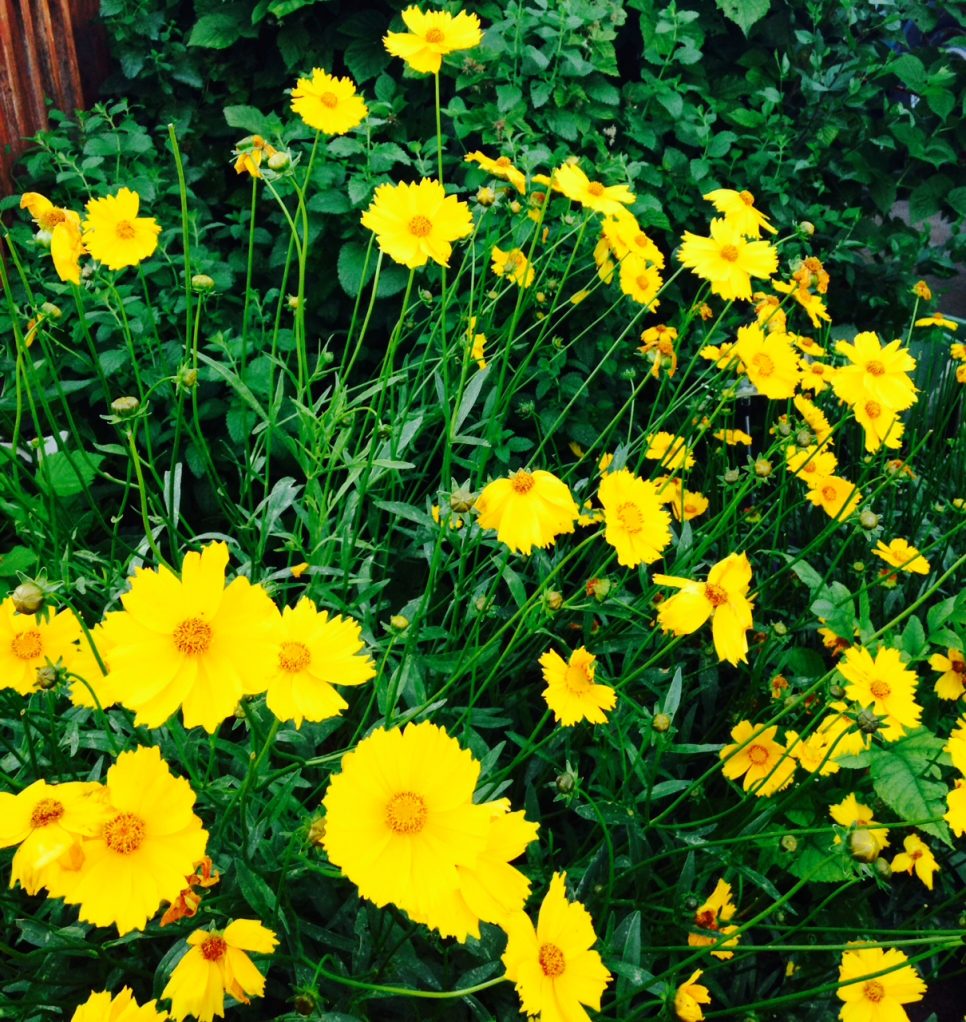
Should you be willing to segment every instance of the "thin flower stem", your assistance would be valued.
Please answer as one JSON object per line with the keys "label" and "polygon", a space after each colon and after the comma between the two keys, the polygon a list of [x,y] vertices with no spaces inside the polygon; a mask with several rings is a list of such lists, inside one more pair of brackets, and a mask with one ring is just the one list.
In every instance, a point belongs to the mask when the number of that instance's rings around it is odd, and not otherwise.
{"label": "thin flower stem", "polygon": [[189,349],[191,332],[193,296],[191,282],[191,254],[187,190],[183,164],[174,123],[168,123],[167,128],[178,178],[181,210],[183,255],[184,259],[184,282],[186,307],[185,314],[185,350],[187,359]]}
{"label": "thin flower stem", "polygon": [[321,962],[315,966],[315,977],[321,976],[328,980],[338,984],[375,993],[417,998],[440,1000],[457,999],[467,997],[493,987],[507,980],[506,974],[473,986],[452,991],[441,992],[433,991],[423,991],[406,988],[376,984],[350,979],[328,971]]}

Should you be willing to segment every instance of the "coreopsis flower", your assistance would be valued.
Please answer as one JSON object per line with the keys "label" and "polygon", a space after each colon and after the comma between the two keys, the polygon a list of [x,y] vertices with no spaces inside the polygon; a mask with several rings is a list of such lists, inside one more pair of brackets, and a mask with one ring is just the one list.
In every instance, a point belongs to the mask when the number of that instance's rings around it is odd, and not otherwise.
{"label": "coreopsis flower", "polygon": [[681,636],[693,633],[711,617],[714,646],[719,659],[735,664],[745,660],[748,647],[746,633],[752,626],[753,601],[747,595],[751,580],[751,566],[745,553],[732,553],[711,567],[706,583],[659,574],[652,577],[655,584],[672,586],[682,591],[661,602],[658,608],[658,622],[662,630]]}
{"label": "coreopsis flower", "polygon": [[821,477],[810,484],[810,488],[806,496],[811,503],[822,508],[831,518],[844,521],[852,515],[862,501],[863,496],[856,486],[844,478],[833,475]]}
{"label": "coreopsis flower", "polygon": [[266,705],[279,720],[292,720],[298,729],[304,720],[316,722],[340,715],[348,705],[333,685],[361,685],[376,674],[373,660],[366,654],[360,626],[353,620],[337,616],[330,618],[325,611],[319,612],[311,599],[302,596],[295,608],[285,607],[277,617],[270,643],[276,655],[274,667],[266,677]]}
{"label": "coreopsis flower", "polygon": [[[102,624],[97,624],[90,631],[90,642],[87,636],[81,637],[79,642],[64,659],[64,667],[71,679],[70,698],[73,705],[95,708],[95,697],[102,710],[118,701],[119,697],[109,679],[110,664],[108,660],[110,645]],[[101,664],[93,653],[91,641],[96,648]]]}
{"label": "coreopsis flower", "polygon": [[760,394],[771,399],[785,399],[793,396],[801,378],[797,356],[789,341],[783,335],[774,333],[766,336],[757,324],[739,327],[735,349],[749,380]]}
{"label": "coreopsis flower", "polygon": [[954,343],[950,345],[950,357],[958,361],[966,361],[966,344],[960,343]]}
{"label": "coreopsis flower", "polygon": [[483,333],[474,333],[472,337],[472,343],[470,349],[470,357],[476,361],[477,366],[480,371],[486,369],[488,364],[486,360],[485,349],[487,342],[487,336]]}
{"label": "coreopsis flower", "polygon": [[43,616],[19,613],[11,596],[0,604],[0,689],[11,688],[25,697],[37,689],[37,670],[69,658],[76,649],[74,644],[82,635],[80,624],[73,611],[67,609],[53,613],[45,620]]}
{"label": "coreopsis flower", "polygon": [[482,40],[481,22],[476,14],[460,12],[455,16],[445,11],[420,11],[414,4],[402,11],[402,20],[409,31],[404,33],[390,32],[383,39],[384,46],[391,55],[399,57],[413,70],[422,73],[438,73],[442,63],[442,57],[452,52],[476,47]]}
{"label": "coreopsis flower", "polygon": [[833,475],[837,466],[837,459],[833,452],[826,447],[812,445],[802,448],[798,448],[793,445],[786,448],[786,460],[789,471],[810,485],[816,484],[824,478]]}
{"label": "coreopsis flower", "polygon": [[923,300],[928,301],[932,300],[932,293],[930,288],[924,280],[920,280],[912,287],[912,293]]}
{"label": "coreopsis flower", "polygon": [[226,995],[246,1005],[252,996],[260,997],[264,994],[265,978],[253,964],[248,953],[271,954],[279,942],[275,934],[256,920],[236,919],[223,930],[196,930],[187,938],[188,950],[174,968],[160,997],[171,999],[171,1015],[177,1022],[191,1016],[202,1022],[211,1022],[216,1017],[223,1017]]}
{"label": "coreopsis flower", "polygon": [[802,335],[789,333],[789,337],[796,348],[811,358],[815,358],[820,357],[826,354],[826,349],[817,343],[813,338]]}
{"label": "coreopsis flower", "polygon": [[580,511],[566,484],[550,473],[542,470],[530,472],[521,469],[510,476],[492,481],[482,491],[474,504],[479,514],[479,525],[485,529],[496,529],[498,539],[513,551],[529,554],[534,546],[546,547],[554,543],[558,535],[572,532]]}
{"label": "coreopsis flower", "polygon": [[828,705],[828,713],[820,721],[814,734],[824,740],[836,758],[857,755],[867,749],[871,743],[871,736],[863,733],[854,719],[847,704],[840,701],[834,701]]}
{"label": "coreopsis flower", "polygon": [[80,259],[87,252],[82,241],[80,216],[76,212],[56,206],[39,193],[29,192],[21,196],[20,208],[26,208],[40,229],[50,234],[50,254],[60,280],[80,284]]}
{"label": "coreopsis flower", "polygon": [[664,281],[656,267],[648,264],[642,257],[628,254],[620,264],[620,286],[623,293],[652,312],[656,310],[660,303],[656,296],[663,286]]}
{"label": "coreopsis flower", "polygon": [[475,162],[485,171],[502,180],[506,180],[521,194],[526,193],[526,178],[522,171],[515,167],[509,157],[503,156],[493,159],[488,157],[480,151],[475,151],[464,156],[464,162]]}
{"label": "coreopsis flower", "polygon": [[912,730],[919,725],[922,709],[915,701],[915,692],[918,679],[916,673],[903,665],[899,649],[881,648],[873,658],[865,647],[851,646],[837,663],[837,670],[846,680],[845,694],[848,698],[864,707],[871,707],[876,716],[885,718],[880,733],[889,742],[902,737],[906,729]]}
{"label": "coreopsis flower", "polygon": [[89,200],[86,205],[87,214],[83,223],[83,244],[93,258],[111,270],[137,265],[152,254],[156,249],[161,228],[155,219],[138,216],[140,198],[137,192],[123,186],[115,195]]}
{"label": "coreopsis flower", "polygon": [[906,835],[903,843],[904,851],[895,855],[890,865],[893,873],[906,872],[911,876],[914,870],[917,877],[929,890],[933,890],[933,877],[939,866],[931,849],[915,834]]}
{"label": "coreopsis flower", "polygon": [[923,574],[928,574],[930,567],[928,561],[921,555],[917,549],[902,538],[897,538],[890,541],[887,546],[881,539],[873,551],[874,555],[880,558],[892,566],[902,571]]}
{"label": "coreopsis flower", "polygon": [[615,270],[618,264],[614,257],[613,250],[607,238],[602,234],[594,249],[593,254],[597,270],[598,276],[604,284],[610,285]]}
{"label": "coreopsis flower", "polygon": [[[707,900],[694,912],[694,924],[701,932],[690,931],[688,938],[688,946],[705,947],[718,944],[718,949],[711,951],[712,956],[724,960],[733,958],[733,951],[728,949],[738,946],[739,936],[730,937],[739,927],[729,923],[736,911],[736,906],[731,899],[731,885],[722,879],[718,879],[714,890]],[[729,938],[719,943],[722,936]]]}
{"label": "coreopsis flower", "polygon": [[864,429],[865,449],[870,452],[875,452],[884,444],[887,448],[894,449],[901,447],[904,426],[896,413],[873,399],[869,398],[853,406],[853,413],[857,421]]}
{"label": "coreopsis flower", "polygon": [[917,319],[914,324],[917,327],[938,327],[953,331],[957,330],[959,324],[945,317],[938,311],[937,311],[928,316]]}
{"label": "coreopsis flower", "polygon": [[84,857],[81,848],[82,839],[95,835],[112,814],[104,799],[102,786],[96,783],[74,782],[52,785],[39,779],[17,794],[0,793],[0,847],[19,846],[13,858],[10,886],[18,881],[28,894],[35,894],[44,886],[58,897],[62,890],[60,877],[63,870],[77,868]]}
{"label": "coreopsis flower", "polygon": [[472,234],[473,224],[469,206],[454,196],[448,196],[439,181],[424,179],[418,183],[382,184],[376,189],[373,200],[362,216],[362,225],[374,232],[380,249],[395,261],[410,268],[422,267],[429,259],[448,267],[453,242]]}
{"label": "coreopsis flower", "polygon": [[660,461],[660,467],[670,471],[689,470],[696,464],[693,453],[684,438],[665,431],[647,435],[648,446],[645,452],[645,457],[651,460]]}
{"label": "coreopsis flower", "polygon": [[757,727],[747,720],[743,720],[730,731],[733,743],[723,747],[719,755],[723,761],[722,774],[733,781],[743,777],[742,785],[745,791],[751,790],[758,797],[769,796],[791,784],[796,768],[796,761],[785,746],[776,740],[777,725],[765,728]]}
{"label": "coreopsis flower", "polygon": [[135,724],[159,728],[181,706],[185,727],[201,726],[213,734],[222,721],[233,714],[242,696],[261,693],[277,668],[278,651],[271,646],[270,635],[278,613],[265,591],[242,576],[225,585],[228,548],[224,542],[210,543],[200,552],[186,553],[180,579],[163,565],[156,570],[138,569],[131,580],[131,589],[120,598],[124,609],[107,615],[103,628],[110,644],[110,683],[123,704],[136,712]]}
{"label": "coreopsis flower", "polygon": [[708,500],[702,493],[686,490],[680,480],[675,477],[662,477],[654,481],[660,502],[669,507],[676,521],[689,521],[699,516],[707,511],[709,504]]}
{"label": "coreopsis flower", "polygon": [[781,306],[781,301],[777,296],[761,292],[754,292],[752,295],[757,323],[769,332],[786,333],[787,321],[786,315]]}
{"label": "coreopsis flower", "polygon": [[552,179],[553,187],[570,199],[579,203],[586,209],[608,216],[614,216],[623,211],[624,207],[633,203],[636,197],[625,184],[607,186],[597,181],[591,181],[577,164],[565,164],[553,172]]}
{"label": "coreopsis flower", "polygon": [[601,228],[603,240],[616,260],[621,261],[632,254],[648,264],[660,270],[665,267],[665,257],[652,239],[643,231],[634,215],[621,205],[614,213],[603,220]]}
{"label": "coreopsis flower", "polygon": [[491,251],[492,270],[499,277],[505,277],[522,288],[530,288],[535,276],[535,271],[527,259],[525,254],[519,247],[505,251],[494,245]]}
{"label": "coreopsis flower", "polygon": [[794,406],[816,437],[817,443],[822,444],[829,440],[832,431],[830,423],[822,411],[811,401],[803,395],[798,395],[793,398]]}
{"label": "coreopsis flower", "polygon": [[566,874],[555,873],[540,909],[536,928],[523,912],[508,921],[506,929],[508,937],[507,946],[502,958],[507,978],[515,984],[523,1014],[540,1017],[545,1022],[585,1022],[587,1016],[582,1004],[599,1011],[601,996],[611,978],[598,953],[591,949],[596,940],[591,915],[581,903],[567,901],[565,888]]}
{"label": "coreopsis flower", "polygon": [[754,439],[747,433],[741,430],[735,429],[721,429],[713,432],[713,437],[729,446],[744,445],[751,445]]}
{"label": "coreopsis flower", "polygon": [[960,837],[966,835],[966,779],[956,779],[954,787],[950,789],[947,795],[947,801],[948,811],[944,814],[943,818],[949,825],[955,836]]}
{"label": "coreopsis flower", "polygon": [[839,368],[831,382],[836,395],[852,407],[871,399],[894,413],[908,409],[916,400],[917,390],[908,374],[916,368],[916,361],[898,339],[883,346],[875,332],[860,332],[852,343],[838,341],[835,351],[849,359],[850,364]]}
{"label": "coreopsis flower", "polygon": [[[850,830],[850,850],[855,857],[867,861],[872,861],[890,844],[888,838],[888,829],[874,820],[871,808],[859,803],[855,794],[851,792],[842,802],[829,807],[829,814],[835,822]],[[841,839],[836,837],[836,843],[841,843]]]}
{"label": "coreopsis flower", "polygon": [[729,189],[717,189],[703,195],[704,199],[711,202],[716,210],[723,215],[727,222],[746,237],[760,238],[762,229],[774,235],[776,230],[769,222],[767,216],[754,207],[754,195],[746,189],[740,192]]}
{"label": "coreopsis flower", "polygon": [[156,1008],[156,1001],[152,1000],[140,1006],[135,999],[131,988],[125,987],[112,998],[110,992],[93,992],[85,1003],[76,1008],[71,1018],[71,1022],[162,1022],[168,1017],[167,1013]]}
{"label": "coreopsis flower", "polygon": [[800,284],[795,282],[786,283],[775,279],[772,284],[778,291],[791,294],[794,299],[805,311],[808,316],[813,327],[820,328],[823,322],[827,323],[831,320],[824,303],[819,296]]}
{"label": "coreopsis flower", "polygon": [[966,690],[966,656],[963,651],[948,647],[946,655],[937,653],[930,656],[929,665],[933,670],[941,672],[941,676],[935,681],[935,691],[939,698],[946,700],[953,700],[961,698]]}
{"label": "coreopsis flower", "polygon": [[186,779],[173,777],[157,749],[143,747],[122,753],[107,773],[105,797],[112,811],[97,834],[82,842],[83,861],[76,873],[64,874],[62,896],[68,903],[78,905],[80,918],[97,926],[116,925],[119,934],[143,928],[164,902],[176,900],[195,864],[204,856],[208,835],[193,810],[195,795]]}
{"label": "coreopsis flower", "polygon": [[553,712],[555,721],[563,726],[572,726],[585,719],[591,723],[605,723],[607,719],[605,711],[612,710],[616,702],[616,693],[608,686],[595,683],[596,658],[582,646],[574,650],[566,663],[555,650],[549,650],[538,659],[547,685],[542,694],[548,706]]}
{"label": "coreopsis flower", "polygon": [[669,514],[662,508],[655,483],[635,477],[627,468],[608,473],[601,479],[597,495],[604,511],[605,541],[617,550],[618,563],[626,567],[635,567],[641,563],[651,563],[659,558],[671,539]]}
{"label": "coreopsis flower", "polygon": [[598,461],[598,470],[601,475],[606,474],[613,464],[615,454],[607,452],[602,455]]}
{"label": "coreopsis flower", "polygon": [[739,373],[744,373],[735,349],[735,345],[730,342],[725,342],[720,345],[705,345],[699,351],[699,357],[714,363],[715,368],[722,370],[732,369]]}
{"label": "coreopsis flower", "polygon": [[817,394],[821,393],[830,386],[830,381],[835,371],[831,366],[818,361],[807,359],[799,359],[799,367],[801,374],[800,386]]}
{"label": "coreopsis flower", "polygon": [[236,146],[234,152],[236,159],[233,166],[237,174],[247,173],[254,178],[261,178],[262,176],[260,168],[263,158],[269,158],[277,153],[276,149],[261,136],[256,134],[242,139]]}
{"label": "coreopsis flower", "polygon": [[695,970],[688,980],[679,985],[675,993],[674,1002],[674,1009],[678,1019],[682,1022],[701,1022],[705,1017],[702,1010],[701,1005],[711,1003],[711,996],[707,988],[698,982],[702,974],[702,970]]}
{"label": "coreopsis flower", "polygon": [[815,731],[806,738],[802,739],[796,731],[787,730],[784,738],[788,744],[788,753],[805,770],[810,773],[818,772],[822,776],[839,772],[840,766],[835,757],[843,754],[839,751],[834,752],[827,732]]}
{"label": "coreopsis flower", "polygon": [[904,964],[909,958],[899,949],[867,948],[843,952],[840,968],[837,995],[844,1003],[839,1012],[840,1022],[909,1022],[909,1017],[901,1005],[921,1001],[926,992],[926,986],[913,967]]}
{"label": "coreopsis flower", "polygon": [[751,278],[769,278],[778,268],[778,255],[774,247],[767,241],[748,241],[739,230],[725,220],[716,218],[711,221],[709,238],[685,232],[678,254],[679,261],[698,276],[710,282],[712,292],[727,300],[750,300],[752,296]]}
{"label": "coreopsis flower", "polygon": [[355,83],[347,77],[337,78],[318,68],[313,68],[309,78],[298,78],[296,86],[292,91],[291,109],[309,126],[327,135],[344,134],[362,123],[368,113],[368,108],[356,91]]}

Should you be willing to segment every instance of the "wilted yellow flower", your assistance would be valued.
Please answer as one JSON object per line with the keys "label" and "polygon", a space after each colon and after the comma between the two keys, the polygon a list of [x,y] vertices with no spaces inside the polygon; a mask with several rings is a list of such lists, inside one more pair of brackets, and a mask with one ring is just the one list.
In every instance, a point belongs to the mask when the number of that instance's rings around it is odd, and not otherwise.
{"label": "wilted yellow flower", "polygon": [[361,97],[357,95],[355,83],[347,77],[337,78],[318,68],[313,68],[309,78],[299,78],[292,92],[291,109],[309,126],[327,135],[343,134],[358,126],[368,114],[368,109]]}
{"label": "wilted yellow flower", "polygon": [[929,847],[916,834],[910,834],[904,838],[904,851],[894,857],[891,864],[891,869],[893,873],[905,871],[911,876],[914,870],[916,875],[929,890],[933,890],[933,875],[940,868],[934,855]]}
{"label": "wilted yellow flower", "polygon": [[740,192],[729,189],[717,189],[703,195],[704,199],[711,202],[716,210],[724,215],[725,221],[745,237],[760,238],[762,229],[773,234],[777,233],[776,229],[772,226],[765,215],[755,208],[753,194],[745,190]]}
{"label": "wilted yellow flower", "polygon": [[251,177],[258,178],[262,177],[260,169],[263,157],[270,157],[278,151],[260,135],[253,135],[241,140],[235,148],[234,153],[237,157],[234,166],[236,173],[241,174],[247,172]]}
{"label": "wilted yellow flower", "polygon": [[383,39],[386,50],[392,55],[402,58],[413,70],[422,73],[438,73],[442,63],[442,57],[452,52],[477,47],[483,38],[478,15],[464,12],[453,15],[445,11],[420,11],[414,4],[401,12],[403,21],[409,31],[404,33],[390,32]]}
{"label": "wilted yellow flower", "polygon": [[719,942],[722,936],[730,938],[718,944],[718,949],[710,952],[712,956],[724,960],[733,958],[733,951],[727,949],[738,946],[739,936],[730,937],[739,927],[729,923],[736,911],[736,906],[731,899],[731,885],[722,879],[718,879],[714,890],[707,900],[694,912],[694,925],[703,932],[689,932],[688,946],[699,947],[707,947]]}
{"label": "wilted yellow flower", "polygon": [[494,480],[484,487],[476,502],[481,529],[497,529],[497,538],[508,545],[511,550],[529,554],[534,546],[545,547],[551,545],[559,534],[572,532],[579,510],[566,484],[550,473],[542,470],[531,472],[519,470],[510,477]]}
{"label": "wilted yellow flower", "polygon": [[80,284],[80,259],[87,251],[82,241],[80,217],[76,212],[55,206],[39,193],[29,192],[22,195],[19,207],[28,209],[39,229],[50,233],[50,250],[55,269],[61,280]]}
{"label": "wilted yellow flower", "polygon": [[688,980],[679,985],[676,991],[674,1001],[674,1010],[680,1022],[701,1022],[705,1017],[702,1010],[701,1004],[711,1004],[711,997],[707,988],[697,982],[702,974],[702,970],[695,970]]}
{"label": "wilted yellow flower", "polygon": [[932,300],[932,293],[930,288],[926,282],[920,279],[912,288],[912,292],[920,298],[926,301]]}
{"label": "wilted yellow flower", "polygon": [[751,277],[768,278],[777,270],[778,258],[776,249],[768,241],[749,241],[734,227],[723,219],[712,219],[710,226],[710,237],[702,237],[685,231],[678,256],[680,262],[700,277],[710,282],[712,292],[727,300],[750,300],[752,296]]}
{"label": "wilted yellow flower", "polygon": [[464,162],[475,162],[484,170],[496,177],[509,182],[520,194],[524,194],[526,190],[526,179],[524,174],[514,166],[509,157],[501,156],[496,159],[489,158],[480,151],[475,151],[464,156]]}
{"label": "wilted yellow flower", "polygon": [[129,188],[122,188],[114,195],[92,199],[86,204],[87,214],[83,224],[83,244],[92,257],[112,270],[136,265],[151,255],[156,249],[161,228],[153,218],[138,217],[140,196]]}

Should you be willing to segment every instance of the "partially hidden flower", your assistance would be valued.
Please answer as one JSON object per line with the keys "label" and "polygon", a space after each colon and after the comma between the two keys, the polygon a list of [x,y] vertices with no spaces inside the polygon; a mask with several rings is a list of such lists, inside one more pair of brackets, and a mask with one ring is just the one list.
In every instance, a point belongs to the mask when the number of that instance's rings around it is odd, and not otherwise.
{"label": "partially hidden flower", "polygon": [[822,508],[830,518],[845,521],[854,513],[864,497],[854,484],[841,477],[829,474],[810,483],[810,488],[806,496],[811,503]]}
{"label": "partially hidden flower", "polygon": [[703,195],[704,199],[711,202],[716,210],[723,215],[726,221],[743,235],[752,238],[759,238],[763,229],[772,234],[778,233],[766,216],[755,207],[754,195],[747,190],[737,191],[729,189],[717,189]]}
{"label": "partially hidden flower", "polygon": [[839,1015],[840,1022],[908,1022],[909,1017],[901,1005],[921,1001],[928,988],[914,969],[906,964],[908,957],[899,949],[865,948],[843,953],[839,974],[839,987],[836,994],[843,1002]]}
{"label": "partially hidden flower", "polygon": [[28,210],[40,230],[48,232],[50,236],[50,253],[60,280],[80,284],[80,259],[86,252],[82,239],[80,216],[76,212],[56,206],[40,193],[29,192],[22,195],[20,207]]}
{"label": "partially hidden flower", "polygon": [[572,726],[585,719],[591,723],[606,723],[606,711],[612,710],[616,702],[616,694],[612,688],[595,682],[596,657],[581,646],[574,650],[566,663],[556,651],[550,649],[540,657],[539,661],[547,686],[542,693],[557,722],[563,726]]}
{"label": "partially hidden flower", "polygon": [[[871,808],[859,802],[854,793],[850,793],[842,802],[829,807],[830,815],[835,822],[850,830],[850,850],[855,857],[867,861],[873,861],[889,844],[888,829],[874,820]],[[842,839],[836,838],[836,843],[840,843]]]}
{"label": "partially hidden flower", "polygon": [[11,688],[24,697],[37,689],[37,671],[51,664],[68,660],[76,650],[75,643],[81,638],[82,632],[79,622],[73,611],[65,609],[51,614],[45,619],[41,615],[22,614],[17,611],[13,598],[9,596],[0,606],[0,689]]}
{"label": "partially hidden flower", "polygon": [[704,903],[697,908],[693,918],[694,928],[689,932],[688,945],[694,947],[718,946],[710,952],[712,956],[726,961],[734,956],[731,948],[738,946],[739,936],[730,936],[739,928],[730,922],[736,912],[736,906],[731,897],[732,891],[730,884],[723,879],[719,879],[712,893]]}
{"label": "partially hidden flower", "polygon": [[572,532],[579,513],[578,507],[567,485],[551,473],[541,470],[530,472],[521,469],[510,476],[492,481],[482,491],[476,501],[475,507],[479,513],[479,525],[485,529],[496,529],[498,539],[514,551],[529,554],[534,546],[546,547],[554,543],[558,535]]}
{"label": "partially hidden flower", "polygon": [[928,561],[920,554],[918,550],[902,538],[897,538],[886,544],[880,540],[873,552],[877,556],[893,567],[906,572],[911,572],[928,575],[930,568]]}
{"label": "partially hidden flower", "polygon": [[678,986],[674,999],[674,1009],[678,1019],[682,1022],[700,1022],[705,1018],[701,1005],[711,1004],[711,996],[707,988],[698,982],[702,975],[702,970],[695,970],[688,979]]}
{"label": "partially hidden flower", "polygon": [[452,52],[476,47],[483,40],[479,17],[475,14],[463,12],[453,15],[445,11],[421,11],[414,4],[402,10],[402,18],[408,32],[389,32],[383,40],[386,49],[391,55],[402,58],[410,68],[421,73],[438,73],[442,64],[442,57]]}
{"label": "partially hidden flower", "polygon": [[518,248],[505,251],[494,245],[491,251],[492,268],[494,273],[499,277],[504,277],[515,283],[522,288],[529,288],[534,281],[535,271],[522,250]]}
{"label": "partially hidden flower", "polygon": [[498,178],[508,181],[520,194],[524,194],[526,190],[526,178],[522,171],[515,167],[509,157],[503,156],[493,159],[478,150],[464,156],[464,161],[477,163],[483,170]]}
{"label": "partially hidden flower", "polygon": [[892,873],[905,872],[911,876],[913,872],[929,891],[933,889],[933,877],[939,866],[931,849],[915,833],[905,836],[903,844],[904,851],[895,855],[891,863]]}
{"label": "partially hidden flower", "polygon": [[168,1018],[167,1013],[156,1008],[156,1000],[151,1000],[139,1006],[130,987],[124,987],[119,993],[112,997],[111,993],[106,991],[92,993],[86,1002],[76,1008],[71,1018],[71,1022],[160,1022]]}
{"label": "partially hidden flower", "polygon": [[939,671],[941,676],[935,681],[935,691],[939,698],[946,700],[960,699],[966,691],[966,654],[961,650],[948,647],[946,654],[937,653],[930,656],[929,665],[934,671]]}

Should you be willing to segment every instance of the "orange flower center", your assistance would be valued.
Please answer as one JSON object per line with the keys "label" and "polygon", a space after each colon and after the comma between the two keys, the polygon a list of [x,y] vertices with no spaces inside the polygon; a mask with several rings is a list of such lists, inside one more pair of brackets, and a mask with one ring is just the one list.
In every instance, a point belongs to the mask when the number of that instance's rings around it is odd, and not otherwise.
{"label": "orange flower center", "polygon": [[956,673],[966,674],[966,661],[952,660],[951,663],[951,670]]}
{"label": "orange flower center", "polygon": [[311,653],[303,643],[287,641],[282,643],[279,653],[279,666],[285,672],[296,673],[305,669],[311,661]]}
{"label": "orange flower center", "polygon": [[768,750],[763,746],[755,744],[748,747],[747,755],[752,764],[756,766],[760,766],[768,762],[769,756]]}
{"label": "orange flower center", "polygon": [[557,945],[550,943],[545,943],[540,946],[538,954],[538,961],[545,976],[552,979],[561,975],[565,972],[566,964],[564,953]]}
{"label": "orange flower center", "polygon": [[428,30],[425,35],[425,40],[430,43],[435,44],[441,44],[444,40],[444,34],[441,29],[434,27]]}
{"label": "orange flower center", "polygon": [[880,361],[876,360],[872,360],[866,363],[866,370],[871,374],[878,377],[884,375],[886,370],[884,364]]}
{"label": "orange flower center", "polygon": [[714,909],[704,909],[696,913],[695,918],[696,925],[704,929],[713,930],[718,930],[717,914]]}
{"label": "orange flower center", "polygon": [[173,641],[179,652],[188,655],[202,654],[208,650],[212,636],[211,628],[206,622],[199,618],[189,618],[181,622],[175,629],[173,633]]}
{"label": "orange flower center", "polygon": [[880,700],[887,698],[891,693],[890,686],[884,681],[880,680],[876,680],[871,683],[870,689],[871,693],[875,699]]}
{"label": "orange flower center", "polygon": [[720,251],[721,258],[730,262],[736,262],[739,256],[738,248],[732,244],[725,244]]}
{"label": "orange flower center", "polygon": [[136,234],[136,230],[131,222],[127,220],[119,220],[115,227],[115,232],[118,238],[125,240],[130,240],[134,238]]}
{"label": "orange flower center", "polygon": [[621,525],[628,533],[635,534],[642,531],[644,524],[644,519],[639,507],[635,504],[631,502],[624,502],[617,507],[616,512],[616,516]]}
{"label": "orange flower center", "polygon": [[37,658],[42,652],[42,640],[41,633],[36,629],[31,629],[24,632],[18,633],[11,641],[10,648],[13,655],[19,659],[27,661]]}
{"label": "orange flower center", "polygon": [[568,665],[564,675],[564,683],[569,692],[575,695],[581,695],[585,693],[592,687],[593,683],[589,675],[586,667],[575,665]]}
{"label": "orange flower center", "polygon": [[706,599],[715,607],[728,603],[728,595],[725,589],[717,584],[707,583],[704,588],[704,594]]}
{"label": "orange flower center", "polygon": [[924,853],[918,849],[910,853],[910,858],[914,861],[916,861],[922,857]]}
{"label": "orange flower center", "polygon": [[877,980],[869,980],[863,986],[863,993],[865,998],[874,1003],[882,1001],[885,996],[885,989],[882,983]]}
{"label": "orange flower center", "polygon": [[638,288],[642,291],[647,291],[649,287],[650,281],[648,277],[644,275],[636,277],[636,284]]}
{"label": "orange flower center", "polygon": [[393,796],[386,808],[386,822],[390,829],[397,834],[408,835],[419,833],[424,827],[427,815],[427,808],[424,799],[416,793],[405,791]]}
{"label": "orange flower center", "polygon": [[60,223],[66,221],[66,213],[61,209],[53,208],[37,216],[37,220],[42,230],[51,231]]}
{"label": "orange flower center", "polygon": [[223,937],[218,934],[212,934],[201,943],[200,948],[202,956],[206,961],[215,962],[219,961],[225,954],[227,950],[227,944]]}
{"label": "orange flower center", "polygon": [[604,186],[598,182],[591,182],[588,186],[587,190],[593,197],[598,197],[604,193]]}
{"label": "orange flower center", "polygon": [[411,234],[417,237],[425,237],[432,231],[432,223],[428,218],[422,215],[416,215],[409,221],[408,228]]}
{"label": "orange flower center", "polygon": [[754,355],[752,359],[752,364],[757,370],[760,375],[765,376],[773,375],[775,370],[775,365],[771,357],[764,353],[759,352]]}
{"label": "orange flower center", "polygon": [[119,814],[105,826],[104,837],[107,847],[118,854],[126,855],[135,852],[143,842],[145,834],[145,824],[142,818],[132,813],[125,812]]}
{"label": "orange flower center", "polygon": [[754,198],[753,194],[746,190],[744,190],[739,193],[740,199],[748,206],[752,206],[754,202]]}
{"label": "orange flower center", "polygon": [[52,798],[46,798],[37,803],[33,810],[30,820],[31,826],[35,828],[43,827],[55,822],[63,816],[65,809],[62,803]]}
{"label": "orange flower center", "polygon": [[514,491],[519,494],[526,494],[532,489],[535,483],[534,477],[529,473],[523,470],[518,470],[511,479],[511,485]]}
{"label": "orange flower center", "polygon": [[318,97],[322,105],[330,109],[334,109],[338,104],[338,98],[333,92],[324,92]]}
{"label": "orange flower center", "polygon": [[881,407],[879,403],[874,401],[869,401],[865,403],[865,411],[869,418],[874,419],[878,418],[881,414]]}
{"label": "orange flower center", "polygon": [[834,486],[827,485],[822,488],[821,493],[825,500],[830,502],[835,500],[837,496],[837,492]]}
{"label": "orange flower center", "polygon": [[511,166],[511,162],[509,158],[505,156],[500,156],[495,162],[496,167],[505,168]]}

